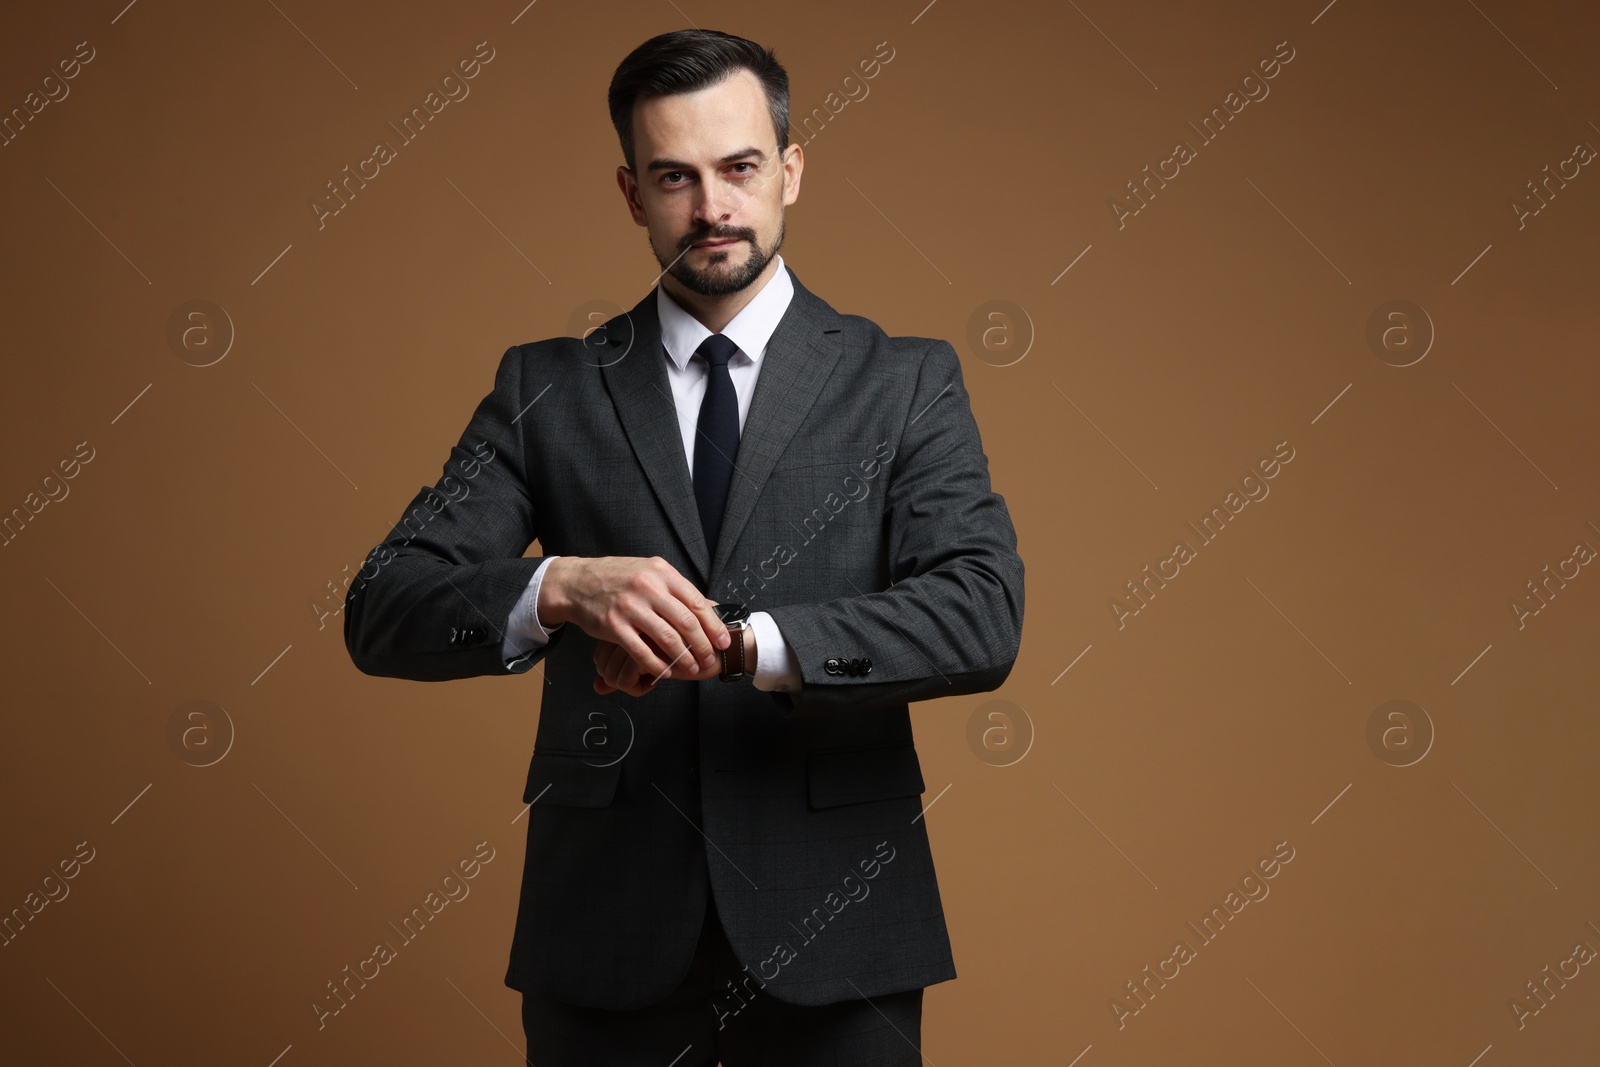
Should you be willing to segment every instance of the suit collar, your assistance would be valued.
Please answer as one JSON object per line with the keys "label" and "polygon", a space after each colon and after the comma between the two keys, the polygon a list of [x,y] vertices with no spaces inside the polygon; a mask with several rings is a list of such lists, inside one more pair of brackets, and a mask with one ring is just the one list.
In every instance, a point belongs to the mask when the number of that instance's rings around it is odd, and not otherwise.
{"label": "suit collar", "polygon": [[689,576],[709,592],[717,582],[775,464],[814,405],[841,354],[842,316],[804,286],[787,264],[782,269],[793,289],[791,299],[767,342],[763,364],[742,431],[717,551],[713,560],[702,531],[667,371],[655,288],[627,312],[610,320],[604,327],[608,342],[601,363],[604,380],[632,449],[686,554],[698,573]]}

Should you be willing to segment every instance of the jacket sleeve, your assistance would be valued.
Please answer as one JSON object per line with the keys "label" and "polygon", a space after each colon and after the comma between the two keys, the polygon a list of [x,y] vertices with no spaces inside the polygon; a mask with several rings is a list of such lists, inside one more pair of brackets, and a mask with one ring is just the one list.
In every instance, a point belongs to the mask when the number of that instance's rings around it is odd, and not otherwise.
{"label": "jacket sleeve", "polygon": [[344,614],[345,645],[356,667],[366,674],[429,682],[522,671],[544,656],[562,636],[563,626],[510,670],[501,655],[509,614],[545,557],[521,557],[538,534],[538,520],[527,481],[522,420],[529,403],[522,375],[524,356],[521,346],[512,346],[501,359],[492,391],[480,402],[435,485],[419,490],[387,537],[373,549],[347,592]]}
{"label": "jacket sleeve", "polygon": [[[946,341],[935,341],[924,356],[886,491],[886,548],[891,588],[860,591],[821,603],[772,607],[768,610],[798,659],[803,683],[799,692],[771,694],[785,714],[800,716],[879,707],[993,690],[1006,680],[1018,653],[1024,609],[1024,568],[1004,498],[991,490],[988,465],[954,348]],[[871,659],[871,670],[858,676],[828,671],[829,660]]]}

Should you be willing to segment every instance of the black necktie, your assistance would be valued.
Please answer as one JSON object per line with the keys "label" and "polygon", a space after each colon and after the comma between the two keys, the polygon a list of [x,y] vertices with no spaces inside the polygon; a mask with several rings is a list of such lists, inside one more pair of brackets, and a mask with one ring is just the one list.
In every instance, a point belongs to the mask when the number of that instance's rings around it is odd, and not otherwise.
{"label": "black necktie", "polygon": [[740,436],[737,398],[727,363],[739,349],[732,340],[721,334],[712,334],[700,345],[696,353],[710,365],[706,389],[700,410],[694,451],[693,484],[703,531],[709,550],[715,553]]}

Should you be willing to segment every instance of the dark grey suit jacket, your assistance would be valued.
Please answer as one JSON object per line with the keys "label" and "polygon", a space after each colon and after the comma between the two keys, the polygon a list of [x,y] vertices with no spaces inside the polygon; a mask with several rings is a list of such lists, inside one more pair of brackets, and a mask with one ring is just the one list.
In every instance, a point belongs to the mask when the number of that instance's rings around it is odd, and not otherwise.
{"label": "dark grey suit jacket", "polygon": [[[626,1009],[662,1000],[686,973],[710,892],[751,988],[797,1004],[818,1004],[924,986],[956,976],[919,797],[924,790],[907,703],[992,690],[1005,681],[1019,649],[1025,577],[1006,503],[994,492],[955,350],[944,340],[888,336],[867,318],[839,314],[791,275],[795,295],[770,340],[744,426],[717,553],[707,552],[661,346],[654,292],[583,340],[562,337],[509,348],[436,486],[422,489],[350,587],[344,615],[346,644],[356,666],[367,674],[428,681],[513,673],[543,661],[542,703],[523,800],[529,803],[525,868],[506,985],[574,1003]],[[798,658],[804,685],[791,695],[739,683],[667,681],[643,698],[593,693],[595,639],[569,624],[508,672],[500,651],[508,614],[543,557],[521,557],[536,537],[546,554],[661,556],[714,600],[741,600],[770,614]]]}

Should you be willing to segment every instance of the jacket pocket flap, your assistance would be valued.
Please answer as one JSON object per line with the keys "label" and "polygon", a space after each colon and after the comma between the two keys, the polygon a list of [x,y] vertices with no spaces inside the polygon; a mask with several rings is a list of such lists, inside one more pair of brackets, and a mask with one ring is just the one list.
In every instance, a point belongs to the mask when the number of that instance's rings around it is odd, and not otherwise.
{"label": "jacket pocket flap", "polygon": [[917,796],[924,792],[925,786],[914,744],[908,742],[891,745],[834,750],[814,751],[808,754],[808,794],[811,808],[820,808],[900,797]]}
{"label": "jacket pocket flap", "polygon": [[621,770],[621,760],[608,760],[591,753],[571,753],[537,750],[533,753],[522,799],[524,803],[593,808],[609,806],[613,801]]}

